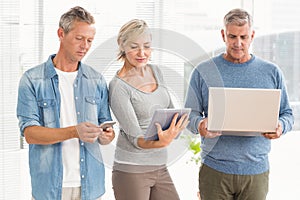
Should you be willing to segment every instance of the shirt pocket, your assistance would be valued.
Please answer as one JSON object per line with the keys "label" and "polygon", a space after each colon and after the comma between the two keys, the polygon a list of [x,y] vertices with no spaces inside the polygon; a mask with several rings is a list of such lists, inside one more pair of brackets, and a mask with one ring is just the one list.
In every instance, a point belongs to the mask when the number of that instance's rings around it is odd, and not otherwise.
{"label": "shirt pocket", "polygon": [[100,98],[98,97],[87,96],[86,98],[85,96],[85,105],[86,103],[85,109],[86,119],[90,122],[96,124],[98,124],[98,106],[100,103]]}
{"label": "shirt pocket", "polygon": [[56,110],[56,104],[54,99],[44,99],[39,101],[38,100],[38,104],[41,115],[40,115],[42,119],[41,120],[47,128],[48,127],[55,127],[56,115],[55,116]]}

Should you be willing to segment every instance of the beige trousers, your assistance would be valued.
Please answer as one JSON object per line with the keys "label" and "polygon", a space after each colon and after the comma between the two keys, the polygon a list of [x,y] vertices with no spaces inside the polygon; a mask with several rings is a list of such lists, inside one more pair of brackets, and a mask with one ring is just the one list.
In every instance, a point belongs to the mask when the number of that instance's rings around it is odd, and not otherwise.
{"label": "beige trousers", "polygon": [[[79,187],[71,187],[69,188],[63,188],[62,191],[62,200],[81,200],[81,188]],[[99,199],[95,199],[97,200],[101,200],[101,198],[97,198]],[[31,199],[34,200],[34,198]]]}
{"label": "beige trousers", "polygon": [[114,193],[116,200],[180,200],[175,187],[172,180],[166,167],[150,172],[140,173],[131,173],[115,170],[113,170],[112,175],[112,180]]}

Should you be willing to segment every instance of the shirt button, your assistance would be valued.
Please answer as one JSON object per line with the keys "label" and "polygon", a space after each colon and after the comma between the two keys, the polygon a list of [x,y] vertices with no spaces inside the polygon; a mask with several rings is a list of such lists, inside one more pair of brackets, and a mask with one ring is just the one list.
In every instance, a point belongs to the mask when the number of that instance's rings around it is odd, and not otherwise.
{"label": "shirt button", "polygon": [[85,160],[82,158],[81,161],[82,162]]}
{"label": "shirt button", "polygon": [[77,115],[80,115],[80,112],[77,112]]}
{"label": "shirt button", "polygon": [[82,146],[85,144],[82,142],[81,145]]}
{"label": "shirt button", "polygon": [[46,102],[42,105],[46,106],[48,104]]}
{"label": "shirt button", "polygon": [[77,100],[78,98],[76,95],[75,99]]}
{"label": "shirt button", "polygon": [[83,179],[86,177],[83,175],[80,177]]}

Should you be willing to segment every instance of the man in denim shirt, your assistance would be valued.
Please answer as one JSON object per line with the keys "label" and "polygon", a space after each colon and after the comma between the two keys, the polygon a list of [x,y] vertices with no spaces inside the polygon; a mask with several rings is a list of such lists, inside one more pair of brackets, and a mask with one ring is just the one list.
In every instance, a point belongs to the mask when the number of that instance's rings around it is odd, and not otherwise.
{"label": "man in denim shirt", "polygon": [[91,200],[99,199],[105,193],[104,182],[104,166],[102,160],[99,143],[103,145],[111,142],[115,135],[112,127],[104,130],[97,125],[111,119],[108,103],[108,92],[106,83],[103,76],[90,67],[80,62],[90,48],[96,32],[94,25],[95,21],[92,15],[81,7],[74,7],[61,16],[57,33],[60,41],[60,47],[57,55],[51,55],[46,62],[25,72],[20,81],[17,110],[17,114],[21,133],[29,144],[29,159],[33,199],[40,200],[78,199]]}

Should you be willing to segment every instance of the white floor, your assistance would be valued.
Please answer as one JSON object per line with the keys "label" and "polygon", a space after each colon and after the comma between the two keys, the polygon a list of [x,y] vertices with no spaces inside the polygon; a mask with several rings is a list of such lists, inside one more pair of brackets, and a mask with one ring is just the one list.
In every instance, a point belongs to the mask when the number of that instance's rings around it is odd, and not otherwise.
{"label": "white floor", "polygon": [[[300,196],[300,192],[299,188],[300,184],[300,173],[299,169],[300,165],[300,156],[299,158],[300,150],[300,132],[291,132],[277,140],[273,140],[271,153],[270,154],[270,162],[271,166],[270,173],[270,187],[267,200],[299,200]],[[179,194],[182,200],[197,200],[198,174],[198,167],[194,163],[188,162],[191,156],[190,152],[186,152],[182,157],[169,167],[170,172]],[[25,159],[21,159],[21,165],[23,169],[21,173],[21,189],[20,193],[22,198],[19,200],[30,200],[30,185],[28,171],[27,152],[23,150],[22,154]],[[107,191],[102,200],[114,200],[111,182],[111,168],[106,168],[106,187]]]}

